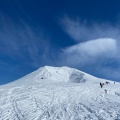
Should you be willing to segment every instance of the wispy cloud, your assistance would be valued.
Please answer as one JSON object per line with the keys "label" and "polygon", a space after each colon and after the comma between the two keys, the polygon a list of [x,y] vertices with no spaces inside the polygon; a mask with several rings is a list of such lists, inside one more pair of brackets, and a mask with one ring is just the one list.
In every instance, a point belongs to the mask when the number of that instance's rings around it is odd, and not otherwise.
{"label": "wispy cloud", "polygon": [[[89,57],[92,56],[90,57],[95,57],[102,54],[103,57],[103,55],[107,55],[108,54],[110,56],[111,57],[117,53],[117,43],[115,39],[107,38],[102,38],[100,39],[92,40],[80,43],[76,45],[74,45],[65,49],[64,52],[70,54],[78,53],[81,54],[85,54],[89,56]],[[109,54],[107,53],[111,53],[112,54]]]}
{"label": "wispy cloud", "polygon": [[[119,72],[119,66],[118,68],[114,65],[117,64],[120,66],[120,59],[119,55],[120,47],[120,35],[119,26],[115,25],[112,25],[107,23],[103,23],[99,24],[94,22],[92,23],[91,24],[85,21],[86,22],[81,22],[80,19],[71,19],[67,17],[66,17],[61,21],[62,23],[62,27],[65,33],[66,32],[75,42],[76,40],[76,44],[68,47],[62,50],[61,57],[61,59],[60,60],[62,65],[66,65],[78,68],[85,71],[95,75],[102,76],[102,77],[110,79],[111,78],[114,80],[118,80],[118,78],[120,78],[118,74]],[[118,76],[118,77],[116,76],[117,74]]]}
{"label": "wispy cloud", "polygon": [[92,22],[94,23],[89,23],[86,21],[82,21],[78,18],[76,19],[72,19],[68,17],[64,17],[61,21],[63,30],[74,40],[78,42],[81,42],[87,40],[102,38],[113,38],[115,39],[120,38],[119,25],[120,24],[112,25],[109,23],[108,22],[104,23],[98,23]]}
{"label": "wispy cloud", "polygon": [[96,63],[96,62],[100,57],[104,59],[106,58],[107,59],[116,59],[118,56],[118,52],[117,43],[115,39],[106,38],[102,38],[100,39],[92,40],[84,42],[68,47],[65,49],[63,49],[62,56],[64,60],[65,63],[69,65],[80,66],[87,66],[85,65]]}
{"label": "wispy cloud", "polygon": [[27,64],[31,64],[31,66],[37,67],[43,64],[48,62],[47,59],[47,55],[49,55],[48,51],[50,51],[50,46],[49,39],[46,37],[44,37],[44,34],[41,29],[37,30],[36,30],[30,26],[30,25],[25,22],[21,20],[19,20],[16,22],[15,22],[10,18],[1,13],[0,16],[1,20],[0,21],[0,53],[5,54],[5,55],[10,57],[14,59],[19,59],[24,60]]}

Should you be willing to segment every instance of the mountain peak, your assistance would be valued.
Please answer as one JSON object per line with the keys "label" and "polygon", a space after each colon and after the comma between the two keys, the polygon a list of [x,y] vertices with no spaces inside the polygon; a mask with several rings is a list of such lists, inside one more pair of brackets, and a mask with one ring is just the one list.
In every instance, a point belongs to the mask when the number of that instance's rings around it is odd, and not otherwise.
{"label": "mountain peak", "polygon": [[92,82],[100,82],[104,80],[102,79],[100,79],[86,73],[81,71],[74,68],[66,67],[68,66],[56,67],[49,66],[45,66],[43,67],[42,67],[35,71],[23,77],[18,80],[15,80],[17,81],[15,82],[20,81],[18,82],[23,84],[27,83],[33,84],[38,83],[51,83],[56,82],[71,83],[77,83]]}

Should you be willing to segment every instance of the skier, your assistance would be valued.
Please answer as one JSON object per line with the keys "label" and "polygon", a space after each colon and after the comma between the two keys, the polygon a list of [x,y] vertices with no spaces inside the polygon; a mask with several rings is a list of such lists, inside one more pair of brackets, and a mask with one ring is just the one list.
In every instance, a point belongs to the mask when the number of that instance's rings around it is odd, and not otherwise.
{"label": "skier", "polygon": [[103,87],[101,81],[100,84],[101,89]]}
{"label": "skier", "polygon": [[107,90],[106,89],[104,90],[107,95]]}

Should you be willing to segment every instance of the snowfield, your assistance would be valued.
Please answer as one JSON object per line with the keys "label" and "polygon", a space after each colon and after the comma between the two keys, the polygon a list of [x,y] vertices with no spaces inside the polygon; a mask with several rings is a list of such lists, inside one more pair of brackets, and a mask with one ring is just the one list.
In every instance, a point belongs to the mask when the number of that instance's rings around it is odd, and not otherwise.
{"label": "snowfield", "polygon": [[[95,77],[80,71],[79,70],[67,67],[53,67],[45,66],[29,74],[24,77],[17,80],[8,84],[1,86],[0,87],[0,120],[120,120],[120,84],[116,82],[115,84],[111,81],[98,78]],[[106,81],[110,82],[110,84],[104,84],[102,89],[100,86],[100,82],[102,83],[106,83]],[[105,90],[106,88],[107,92],[106,94]]]}

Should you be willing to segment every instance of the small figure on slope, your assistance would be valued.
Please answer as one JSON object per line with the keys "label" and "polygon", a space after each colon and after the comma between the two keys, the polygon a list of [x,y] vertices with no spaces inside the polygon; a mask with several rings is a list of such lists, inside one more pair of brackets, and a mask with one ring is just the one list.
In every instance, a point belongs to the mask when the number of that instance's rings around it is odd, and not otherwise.
{"label": "small figure on slope", "polygon": [[101,89],[103,87],[101,81],[100,84]]}
{"label": "small figure on slope", "polygon": [[106,89],[104,90],[107,95],[107,90]]}

